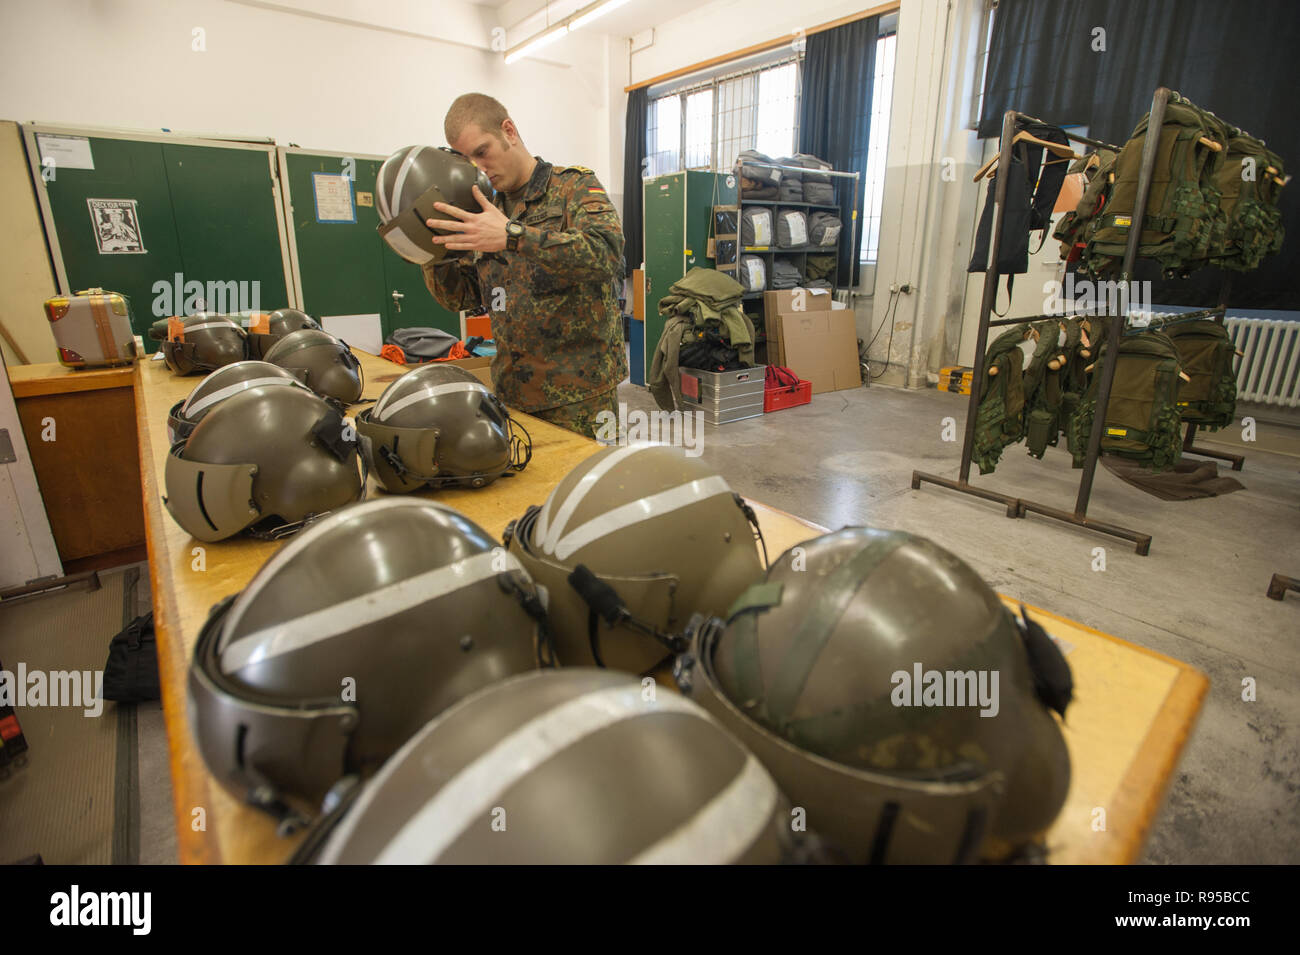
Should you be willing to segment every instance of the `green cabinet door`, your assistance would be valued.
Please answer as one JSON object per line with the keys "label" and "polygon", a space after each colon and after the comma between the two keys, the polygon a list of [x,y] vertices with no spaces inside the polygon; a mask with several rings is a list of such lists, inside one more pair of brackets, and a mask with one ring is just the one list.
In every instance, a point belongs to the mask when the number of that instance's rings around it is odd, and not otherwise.
{"label": "green cabinet door", "polygon": [[644,251],[646,279],[644,337],[644,370],[647,377],[665,323],[658,312],[658,301],[668,293],[669,287],[685,275],[685,196],[686,190],[685,173],[666,174],[643,182]]}
{"label": "green cabinet door", "polygon": [[269,311],[289,305],[274,182],[274,155],[270,148],[248,149],[164,143],[162,149],[180,249],[187,280],[191,278],[204,282],[206,308],[229,313],[251,309]]}
{"label": "green cabinet door", "polygon": [[[124,294],[131,304],[134,331],[153,349],[157,346],[147,339],[147,330],[155,318],[180,313],[183,303],[172,301],[176,274],[186,277],[170,194],[162,145],[157,142],[88,137],[93,170],[53,166],[51,178],[37,178],[35,186],[45,194],[69,292],[98,287]],[[155,284],[162,283],[163,292],[155,291]]]}
{"label": "green cabinet door", "polygon": [[710,237],[713,205],[735,205],[737,194],[734,176],[703,171],[688,171],[663,175],[643,182],[644,249],[647,284],[645,310],[644,368],[647,375],[665,323],[658,313],[658,301],[669,293],[670,287],[694,267],[714,268],[714,260],[707,257],[707,244]]}
{"label": "green cabinet door", "polygon": [[[284,150],[288,182],[287,195],[304,310],[316,318],[334,315],[378,315],[385,341],[397,327],[437,327],[459,335],[459,316],[442,308],[425,288],[421,271],[393,252],[378,235],[379,219],[372,194],[382,159],[375,157],[363,157]],[[314,180],[316,174],[335,176],[351,174],[355,222],[318,221]]]}

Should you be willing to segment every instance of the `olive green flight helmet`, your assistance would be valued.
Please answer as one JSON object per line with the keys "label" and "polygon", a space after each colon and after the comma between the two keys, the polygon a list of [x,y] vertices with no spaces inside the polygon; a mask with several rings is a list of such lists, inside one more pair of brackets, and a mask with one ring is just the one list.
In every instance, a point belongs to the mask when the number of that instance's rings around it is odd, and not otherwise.
{"label": "olive green flight helmet", "polygon": [[229,315],[202,312],[167,320],[167,337],[159,344],[167,366],[177,375],[186,375],[200,371],[207,372],[247,358],[246,333],[237,321]]}
{"label": "olive green flight helmet", "polygon": [[362,374],[359,360],[354,356],[345,342],[322,330],[314,329],[303,329],[288,334],[266,351],[263,360],[289,370],[318,395],[336,402],[345,407],[359,401],[363,390]]}
{"label": "olive green flight helmet", "polygon": [[463,368],[432,362],[407,373],[389,385],[373,408],[357,413],[357,431],[370,439],[371,463],[384,489],[395,493],[412,491],[426,485],[480,487],[524,469],[532,454],[527,432],[511,418],[504,404],[482,383]]}
{"label": "olive green flight helmet", "polygon": [[381,769],[308,836],[295,861],[323,864],[771,864],[789,859],[792,840],[790,807],[767,772],[728,732],[691,701],[664,689],[648,699],[640,683],[626,675],[587,668],[542,671],[506,679],[459,702],[420,730]]}
{"label": "olive green flight helmet", "polygon": [[212,409],[194,429],[187,440],[172,446],[165,466],[166,507],[178,524],[198,540],[218,541],[250,529],[259,536],[278,537],[294,532],[303,522],[363,497],[367,471],[353,430],[335,407],[305,389],[261,385],[229,398]]}
{"label": "olive green flight helmet", "polygon": [[298,309],[286,307],[267,313],[259,312],[249,314],[244,322],[248,335],[248,348],[250,358],[263,359],[265,355],[278,341],[294,331],[305,329],[320,330],[320,325],[306,313]]}
{"label": "olive green flight helmet", "polygon": [[897,532],[848,527],[790,549],[730,607],[726,618],[692,623],[693,649],[679,658],[674,670],[680,685],[757,755],[795,805],[807,809],[807,825],[854,862],[949,863],[1029,857],[1065,802],[1071,770],[1063,735],[1045,699],[1063,711],[1069,694],[1069,667],[1041,628],[1025,631],[991,589],[967,564],[928,540]]}
{"label": "olive green flight helmet", "polygon": [[473,197],[472,189],[475,184],[490,202],[494,193],[486,175],[462,154],[444,147],[410,146],[393,153],[380,167],[375,188],[376,210],[380,219],[379,234],[392,249],[408,261],[420,266],[460,254],[432,242],[432,236],[453,234],[441,229],[430,230],[425,220],[453,220],[452,216],[434,209],[434,203],[441,202],[475,213],[483,211],[480,203]]}
{"label": "olive green flight helmet", "polygon": [[[644,674],[669,658],[681,643],[669,635],[680,633],[695,613],[719,614],[748,586],[763,575],[755,538],[758,523],[752,511],[717,472],[678,448],[649,444],[607,449],[585,459],[558,484],[542,507],[533,507],[506,529],[507,546],[548,594],[548,613],[560,665],[596,665]],[[615,612],[612,596],[622,603],[626,614]]]}
{"label": "olive green flight helmet", "polygon": [[207,765],[219,783],[241,798],[278,815],[317,805],[334,784],[344,776],[369,774],[436,714],[479,689],[536,667],[535,640],[541,608],[531,581],[487,532],[453,509],[424,499],[388,498],[345,508],[319,521],[277,551],[242,591],[215,607],[197,640],[188,682],[194,733]]}
{"label": "olive green flight helmet", "polygon": [[170,410],[168,417],[168,432],[171,444],[187,439],[199,421],[215,406],[239,393],[260,386],[289,386],[311,391],[289,371],[262,361],[246,360],[224,366],[204,377],[185,400],[176,403]]}

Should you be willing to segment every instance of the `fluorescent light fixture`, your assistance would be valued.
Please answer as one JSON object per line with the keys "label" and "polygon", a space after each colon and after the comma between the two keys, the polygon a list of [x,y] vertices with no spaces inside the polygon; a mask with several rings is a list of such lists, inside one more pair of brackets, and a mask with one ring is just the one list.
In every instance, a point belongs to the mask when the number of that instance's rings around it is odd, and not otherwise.
{"label": "fluorescent light fixture", "polygon": [[569,25],[566,20],[546,30],[532,38],[506,52],[505,57],[505,63],[509,64],[540,49],[565,35],[569,32]]}
{"label": "fluorescent light fixture", "polygon": [[578,29],[601,16],[626,4],[629,0],[597,0],[576,13],[564,19],[528,40],[508,50],[505,55],[505,63],[510,64],[536,51],[568,33]]}
{"label": "fluorescent light fixture", "polygon": [[582,27],[599,17],[626,4],[629,0],[598,0],[598,2],[575,14],[569,25],[571,31]]}

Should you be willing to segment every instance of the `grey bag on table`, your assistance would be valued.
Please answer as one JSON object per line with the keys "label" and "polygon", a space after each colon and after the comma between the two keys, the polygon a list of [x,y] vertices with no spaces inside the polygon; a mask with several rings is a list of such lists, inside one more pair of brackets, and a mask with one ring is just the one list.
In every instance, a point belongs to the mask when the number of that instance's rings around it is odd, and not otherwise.
{"label": "grey bag on table", "polygon": [[400,347],[408,359],[429,360],[445,357],[451,350],[452,346],[459,341],[458,337],[440,329],[428,327],[413,327],[394,330],[386,342]]}

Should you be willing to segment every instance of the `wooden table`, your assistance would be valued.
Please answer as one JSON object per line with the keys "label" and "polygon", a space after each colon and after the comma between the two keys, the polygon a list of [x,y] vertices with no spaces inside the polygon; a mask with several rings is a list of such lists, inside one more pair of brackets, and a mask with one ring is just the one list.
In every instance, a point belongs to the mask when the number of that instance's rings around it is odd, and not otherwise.
{"label": "wooden table", "polygon": [[[1209,681],[1192,667],[1044,611],[1029,609],[1064,644],[1077,686],[1064,731],[1074,768],[1067,803],[1048,837],[1054,862],[1135,862],[1161,802],[1164,790],[1198,712]],[[203,545],[189,537],[166,513],[160,498],[167,443],[165,422],[168,409],[201,379],[172,377],[160,362],[143,362],[135,380],[150,566],[181,862],[277,863],[285,860],[301,837],[278,839],[270,818],[237,802],[212,780],[192,737],[187,714],[187,677],[193,644],[212,604],[243,587],[280,544],[243,538]],[[533,460],[519,476],[485,490],[439,491],[436,495],[497,536],[532,503],[539,503],[572,467],[601,448],[597,443],[526,415],[522,418],[533,439]],[[826,530],[764,505],[754,504],[772,556]],[[366,398],[374,398],[405,369],[359,352],[366,375]],[[1095,828],[1099,809],[1105,810],[1104,830]],[[196,570],[200,546],[205,570]]]}
{"label": "wooden table", "polygon": [[[137,438],[132,365],[100,369],[72,369],[57,363],[9,366],[8,374],[32,462],[61,561],[68,562],[141,547],[145,541],[144,520],[140,504],[141,476],[136,450]],[[51,423],[53,440],[44,440]]]}

